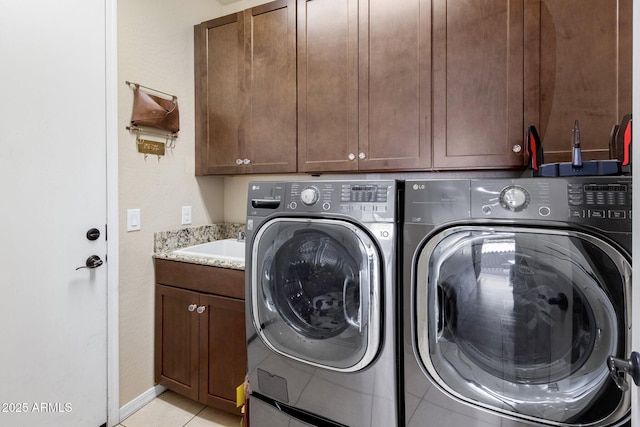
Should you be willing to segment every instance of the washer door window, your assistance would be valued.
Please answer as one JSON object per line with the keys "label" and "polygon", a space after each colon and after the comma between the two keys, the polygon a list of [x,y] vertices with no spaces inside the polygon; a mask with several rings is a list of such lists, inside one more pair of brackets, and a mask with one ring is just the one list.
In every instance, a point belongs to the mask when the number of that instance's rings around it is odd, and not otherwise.
{"label": "washer door window", "polygon": [[442,232],[430,239],[418,255],[414,299],[417,322],[416,341],[420,358],[429,375],[446,391],[462,400],[523,418],[558,425],[604,425],[626,414],[628,407],[623,401],[629,399],[614,386],[608,374],[607,356],[626,354],[627,332],[625,295],[630,284],[631,266],[621,254],[605,242],[583,233],[543,231],[521,228],[456,227]]}
{"label": "washer door window", "polygon": [[275,219],[269,222],[258,231],[252,250],[252,294],[253,320],[261,338],[273,350],[281,354],[309,364],[346,372],[358,370],[368,365],[374,358],[380,342],[380,291],[379,256],[372,239],[362,230],[349,222],[330,220]]}

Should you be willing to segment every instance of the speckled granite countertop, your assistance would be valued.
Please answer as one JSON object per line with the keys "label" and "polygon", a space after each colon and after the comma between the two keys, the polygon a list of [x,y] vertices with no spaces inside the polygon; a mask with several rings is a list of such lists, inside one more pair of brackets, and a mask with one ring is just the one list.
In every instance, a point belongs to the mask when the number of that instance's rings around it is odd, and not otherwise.
{"label": "speckled granite countertop", "polygon": [[154,234],[154,258],[171,260],[219,267],[240,270],[244,270],[244,262],[239,262],[213,258],[197,257],[173,254],[172,252],[178,249],[222,239],[235,238],[239,231],[245,231],[245,224],[227,223],[222,223],[197,227],[193,227],[170,231],[162,232],[158,232]]}

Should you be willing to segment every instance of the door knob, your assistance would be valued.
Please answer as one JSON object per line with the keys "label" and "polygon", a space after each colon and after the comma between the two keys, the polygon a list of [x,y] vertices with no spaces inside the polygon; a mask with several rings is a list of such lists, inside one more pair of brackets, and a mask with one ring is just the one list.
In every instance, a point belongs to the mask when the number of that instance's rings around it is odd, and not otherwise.
{"label": "door knob", "polygon": [[103,263],[99,256],[95,255],[91,255],[93,256],[88,257],[84,266],[81,266],[75,269],[77,270],[85,268],[89,269],[93,269],[101,266]]}
{"label": "door knob", "polygon": [[629,388],[628,382],[625,378],[625,374],[629,374],[632,378],[636,386],[640,386],[640,353],[633,351],[630,358],[626,360],[610,356],[608,357],[607,362],[611,376],[620,390],[627,391]]}

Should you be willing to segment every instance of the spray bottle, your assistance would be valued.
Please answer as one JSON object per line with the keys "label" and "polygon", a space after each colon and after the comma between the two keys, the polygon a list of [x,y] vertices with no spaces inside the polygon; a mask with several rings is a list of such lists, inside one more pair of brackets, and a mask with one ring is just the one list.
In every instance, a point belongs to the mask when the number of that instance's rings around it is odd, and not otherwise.
{"label": "spray bottle", "polygon": [[572,168],[582,168],[583,164],[581,155],[580,140],[580,133],[579,129],[578,120],[576,120],[574,126],[573,130],[572,143]]}

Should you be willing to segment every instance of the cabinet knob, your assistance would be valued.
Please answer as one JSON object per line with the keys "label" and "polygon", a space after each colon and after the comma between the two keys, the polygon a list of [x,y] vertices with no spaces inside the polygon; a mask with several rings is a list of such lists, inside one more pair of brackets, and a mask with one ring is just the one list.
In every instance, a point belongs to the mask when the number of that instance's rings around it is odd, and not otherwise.
{"label": "cabinet knob", "polygon": [[364,160],[366,157],[365,153],[364,152],[360,152],[358,157],[359,157],[360,160]]}
{"label": "cabinet knob", "polygon": [[206,307],[205,306],[201,306],[197,308],[197,313],[201,314],[205,311]]}
{"label": "cabinet knob", "polygon": [[356,157],[355,154],[351,153],[348,155],[348,159],[351,161],[355,160]]}
{"label": "cabinet knob", "polygon": [[243,164],[243,160],[238,158],[237,160],[236,158],[236,163],[237,165],[241,165]]}
{"label": "cabinet knob", "polygon": [[197,304],[190,304],[188,307],[188,311],[191,312],[192,312],[197,308]]}
{"label": "cabinet knob", "polygon": [[243,161],[244,164],[246,165],[250,164],[251,160],[250,162],[250,159],[245,158]]}
{"label": "cabinet knob", "polygon": [[520,153],[522,150],[522,146],[518,144],[517,144],[512,147],[512,151],[515,153]]}

